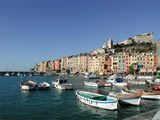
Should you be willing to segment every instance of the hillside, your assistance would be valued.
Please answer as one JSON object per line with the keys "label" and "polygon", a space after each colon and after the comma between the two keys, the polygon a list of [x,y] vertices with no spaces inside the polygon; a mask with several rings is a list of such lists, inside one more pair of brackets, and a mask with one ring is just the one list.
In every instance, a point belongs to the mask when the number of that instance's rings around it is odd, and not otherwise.
{"label": "hillside", "polygon": [[149,52],[156,53],[156,44],[150,43],[134,43],[126,45],[124,44],[118,44],[114,45],[115,51],[116,52],[120,52],[124,51],[129,52],[138,52],[136,53]]}

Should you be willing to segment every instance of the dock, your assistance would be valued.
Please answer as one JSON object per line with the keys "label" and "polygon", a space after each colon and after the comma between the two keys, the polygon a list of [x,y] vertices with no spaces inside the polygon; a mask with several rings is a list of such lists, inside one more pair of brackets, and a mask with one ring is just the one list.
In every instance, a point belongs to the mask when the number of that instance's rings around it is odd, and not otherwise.
{"label": "dock", "polygon": [[[122,120],[160,120],[160,109],[155,109],[157,110],[154,110],[140,114],[133,116]],[[156,113],[157,113],[157,114],[156,115]],[[157,118],[157,116],[158,116],[158,117]]]}

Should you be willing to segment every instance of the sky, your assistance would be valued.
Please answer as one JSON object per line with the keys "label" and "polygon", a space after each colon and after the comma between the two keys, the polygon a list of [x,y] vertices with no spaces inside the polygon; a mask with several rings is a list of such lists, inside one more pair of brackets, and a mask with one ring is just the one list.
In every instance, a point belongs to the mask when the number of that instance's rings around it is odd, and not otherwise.
{"label": "sky", "polygon": [[41,61],[50,60],[55,60],[61,57],[66,56],[75,55],[81,53],[89,52],[94,49],[99,48],[111,37],[114,43],[122,41],[139,34],[154,32],[154,40],[158,40],[160,37],[160,0],[0,0],[0,71],[27,71],[31,68],[37,63],[38,65]]}

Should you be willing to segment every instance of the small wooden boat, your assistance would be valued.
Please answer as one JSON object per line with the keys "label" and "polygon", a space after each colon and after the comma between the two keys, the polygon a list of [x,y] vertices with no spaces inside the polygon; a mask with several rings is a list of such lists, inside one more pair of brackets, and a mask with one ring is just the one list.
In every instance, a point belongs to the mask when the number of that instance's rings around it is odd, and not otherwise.
{"label": "small wooden boat", "polygon": [[98,90],[100,89],[96,90],[99,92],[97,93],[108,93],[108,97],[111,98],[115,98],[119,100],[119,103],[126,104],[136,105],[140,105],[141,97],[142,92],[140,92],[140,93],[136,95],[132,94],[126,94],[113,92],[102,90]]}
{"label": "small wooden boat", "polygon": [[20,85],[21,89],[24,90],[35,90],[37,87],[37,83],[33,81],[30,80],[26,80],[20,83]]}
{"label": "small wooden boat", "polygon": [[71,84],[69,84],[67,83],[67,79],[57,79],[56,81],[52,81],[52,83],[54,86],[54,87],[58,89],[69,90],[73,89],[73,85]]}
{"label": "small wooden boat", "polygon": [[109,87],[113,85],[110,83],[105,82],[101,80],[97,80],[96,82],[101,84],[106,87]]}
{"label": "small wooden boat", "polygon": [[92,74],[87,77],[90,79],[99,79],[99,75],[98,77],[96,74]]}
{"label": "small wooden boat", "polygon": [[85,104],[90,105],[90,106],[104,109],[113,110],[117,109],[118,104],[118,100],[114,98],[109,98],[106,96],[100,94],[94,93],[83,91],[78,91],[77,89],[76,93],[77,97],[80,101],[81,102]]}
{"label": "small wooden boat", "polygon": [[98,83],[92,82],[84,81],[84,83],[86,86],[97,87],[98,87]]}
{"label": "small wooden boat", "polygon": [[39,84],[38,87],[40,90],[46,90],[50,89],[50,84],[46,82],[43,82]]}
{"label": "small wooden boat", "polygon": [[[160,92],[152,90],[150,90],[144,89],[146,90],[142,90],[142,94],[141,97],[147,99],[160,99]],[[138,94],[139,93],[141,89],[137,89],[131,88],[127,89],[129,88],[124,88],[120,90],[123,92],[121,93],[130,94]]]}

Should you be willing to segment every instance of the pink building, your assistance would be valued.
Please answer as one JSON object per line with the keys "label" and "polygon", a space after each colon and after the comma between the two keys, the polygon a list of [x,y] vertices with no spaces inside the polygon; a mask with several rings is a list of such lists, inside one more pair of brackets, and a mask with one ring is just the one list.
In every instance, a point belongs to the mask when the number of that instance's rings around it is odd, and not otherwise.
{"label": "pink building", "polygon": [[112,62],[111,64],[111,59],[106,59],[105,62],[104,66],[105,64],[104,69],[104,71],[105,75],[110,74],[112,70],[111,71],[111,66]]}
{"label": "pink building", "polygon": [[125,53],[125,72],[129,71],[128,70],[129,62],[129,58],[130,54],[129,53]]}

